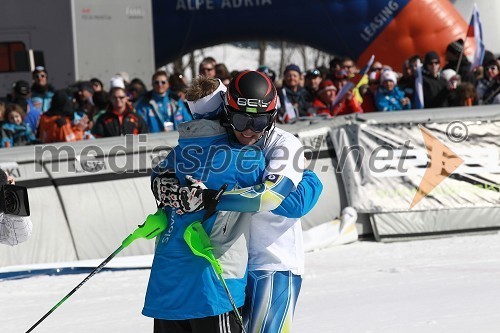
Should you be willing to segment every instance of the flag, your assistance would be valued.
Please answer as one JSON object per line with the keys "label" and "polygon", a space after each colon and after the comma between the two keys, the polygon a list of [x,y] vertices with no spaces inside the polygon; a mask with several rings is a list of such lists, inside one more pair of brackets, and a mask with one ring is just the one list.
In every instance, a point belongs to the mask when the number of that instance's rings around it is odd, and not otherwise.
{"label": "flag", "polygon": [[417,58],[417,68],[415,82],[415,86],[414,103],[415,109],[423,109],[424,107],[423,85],[422,70],[422,65],[421,61]]}
{"label": "flag", "polygon": [[375,57],[376,56],[372,55],[369,60],[368,62],[357,75],[345,84],[337,95],[335,99],[331,105],[331,110],[332,110],[340,103],[342,99],[348,91],[354,89],[364,76],[366,76],[369,70],[373,64]]}
{"label": "flag", "polygon": [[485,47],[483,41],[482,26],[477,5],[475,2],[472,15],[468,29],[467,34],[467,38],[474,38],[475,44],[475,49],[472,61],[472,68],[476,68],[482,65],[483,57],[484,59]]}

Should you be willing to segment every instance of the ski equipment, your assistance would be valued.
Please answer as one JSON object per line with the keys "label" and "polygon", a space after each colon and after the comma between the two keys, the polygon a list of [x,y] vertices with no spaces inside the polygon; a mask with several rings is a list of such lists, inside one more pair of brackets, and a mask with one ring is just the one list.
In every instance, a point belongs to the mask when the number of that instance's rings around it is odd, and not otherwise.
{"label": "ski equipment", "polygon": [[107,258],[98,266],[79,284],[65,296],[41,318],[25,332],[27,333],[31,332],[44,320],[69,298],[71,296],[84,284],[93,276],[99,272],[109,262],[119,253],[125,248],[129,246],[132,242],[139,238],[152,239],[161,233],[167,226],[167,218],[162,208],[158,208],[157,213],[148,215],[148,216],[143,224],[138,226],[136,230],[122,241],[122,244]]}
{"label": "ski equipment", "polygon": [[222,275],[223,271],[219,261],[215,257],[213,253],[213,248],[210,242],[210,239],[202,225],[207,219],[215,213],[217,204],[228,185],[224,184],[218,191],[211,201],[211,204],[207,205],[205,214],[202,221],[196,221],[190,224],[186,229],[184,233],[184,239],[191,250],[195,255],[206,259],[211,265],[216,275],[220,281],[228,297],[229,302],[230,302],[236,317],[242,329],[243,333],[246,333],[241,315],[230,292],[225,280]]}

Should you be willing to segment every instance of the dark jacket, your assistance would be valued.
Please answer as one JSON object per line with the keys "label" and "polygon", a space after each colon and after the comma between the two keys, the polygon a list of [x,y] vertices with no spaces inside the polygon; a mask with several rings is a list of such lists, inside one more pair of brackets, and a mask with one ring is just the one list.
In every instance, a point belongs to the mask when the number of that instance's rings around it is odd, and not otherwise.
{"label": "dark jacket", "polygon": [[449,91],[447,81],[439,76],[437,78],[432,76],[430,73],[424,70],[423,73],[423,86],[424,104],[425,108],[431,108],[448,107],[448,101]]}
{"label": "dark jacket", "polygon": [[92,129],[92,134],[96,137],[110,137],[131,134],[135,135],[139,134],[148,133],[147,125],[142,117],[135,112],[128,103],[126,109],[122,115],[117,114],[110,108],[98,118]]}

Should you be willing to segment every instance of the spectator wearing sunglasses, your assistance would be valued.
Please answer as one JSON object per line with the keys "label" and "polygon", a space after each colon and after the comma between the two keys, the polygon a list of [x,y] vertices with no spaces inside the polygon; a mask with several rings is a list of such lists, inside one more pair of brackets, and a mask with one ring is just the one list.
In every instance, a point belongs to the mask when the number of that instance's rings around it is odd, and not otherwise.
{"label": "spectator wearing sunglasses", "polygon": [[140,115],[136,113],[128,99],[123,78],[114,76],[111,81],[111,88],[109,93],[110,103],[106,112],[101,115],[97,118],[96,122],[92,128],[92,133],[96,138],[120,136],[129,134],[136,135],[146,133],[148,133],[148,129],[144,120]]}
{"label": "spectator wearing sunglasses", "polygon": [[438,54],[434,51],[430,51],[425,55],[424,62],[424,67],[422,70],[423,87],[424,105],[425,108],[434,108],[447,107],[449,96],[448,84],[446,80],[440,76],[441,71],[440,58]]}
{"label": "spectator wearing sunglasses", "polygon": [[500,66],[499,61],[494,58],[488,60],[484,65],[484,73],[483,77],[478,81],[476,89],[477,94],[477,98],[478,98],[481,104],[483,104],[483,100],[485,95],[488,90],[493,91],[489,88],[496,84],[496,79],[500,72],[499,70]]}
{"label": "spectator wearing sunglasses", "polygon": [[31,98],[41,98],[42,100],[40,111],[45,112],[50,108],[50,103],[55,91],[54,87],[48,83],[48,73],[46,69],[42,66],[37,66],[32,74],[33,82],[31,89]]}
{"label": "spectator wearing sunglasses", "polygon": [[216,64],[217,64],[216,60],[212,57],[207,57],[203,59],[199,65],[199,75],[202,75],[211,78],[215,78],[216,76]]}
{"label": "spectator wearing sunglasses", "polygon": [[186,106],[176,93],[169,89],[168,74],[161,70],[154,73],[152,77],[152,81],[153,89],[145,94],[136,104],[137,111],[146,121],[150,133],[153,133],[177,130],[179,123],[192,120],[192,117],[188,111]]}
{"label": "spectator wearing sunglasses", "polygon": [[305,89],[307,93],[305,97],[306,101],[310,103],[312,103],[314,100],[319,89],[320,84],[322,81],[322,77],[321,72],[317,69],[316,68],[311,70],[306,71],[304,78],[304,89]]}

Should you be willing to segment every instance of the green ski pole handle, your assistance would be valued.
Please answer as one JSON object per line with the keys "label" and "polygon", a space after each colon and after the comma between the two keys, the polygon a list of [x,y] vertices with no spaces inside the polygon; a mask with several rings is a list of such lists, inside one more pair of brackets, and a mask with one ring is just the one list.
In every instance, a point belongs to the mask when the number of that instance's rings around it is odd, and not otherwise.
{"label": "green ski pole handle", "polygon": [[211,245],[210,238],[201,224],[216,212],[216,207],[228,185],[224,184],[218,191],[206,208],[206,212],[203,217],[202,221],[196,221],[190,224],[186,229],[184,233],[184,239],[187,244],[195,255],[206,259],[210,263],[223,287],[237,319],[242,329],[242,333],[246,333],[242,317],[238,310],[238,309],[222,274],[223,271],[219,261],[215,257],[213,253],[213,246]]}
{"label": "green ski pole handle", "polygon": [[207,234],[200,221],[196,221],[189,225],[184,232],[184,239],[194,255],[204,258],[209,261],[224,289],[238,321],[242,329],[243,333],[246,333],[244,326],[242,317],[228,288],[225,280],[222,274],[223,271],[219,261],[215,258],[208,234]]}
{"label": "green ski pole handle", "polygon": [[219,262],[215,257],[213,253],[213,247],[211,246],[210,239],[208,235],[204,229],[200,221],[196,221],[189,225],[186,229],[184,233],[184,239],[190,248],[193,253],[198,256],[205,258],[211,265],[218,277],[223,272],[222,268]]}
{"label": "green ski pole handle", "polygon": [[167,219],[163,210],[160,207],[155,214],[148,215],[145,222],[136,229],[133,233],[123,240],[122,244],[107,258],[98,266],[81,282],[65,296],[30,328],[25,332],[27,333],[31,332],[44,320],[60,306],[93,276],[102,270],[105,265],[109,262],[119,253],[128,246],[135,240],[139,238],[143,238],[150,239],[156,236],[166,229],[167,223]]}
{"label": "green ski pole handle", "polygon": [[165,230],[167,226],[167,219],[164,211],[162,208],[158,208],[157,213],[148,215],[148,216],[143,224],[138,226],[136,230],[126,238],[122,241],[122,246],[125,247],[129,246],[132,242],[139,238],[151,239],[155,237]]}

